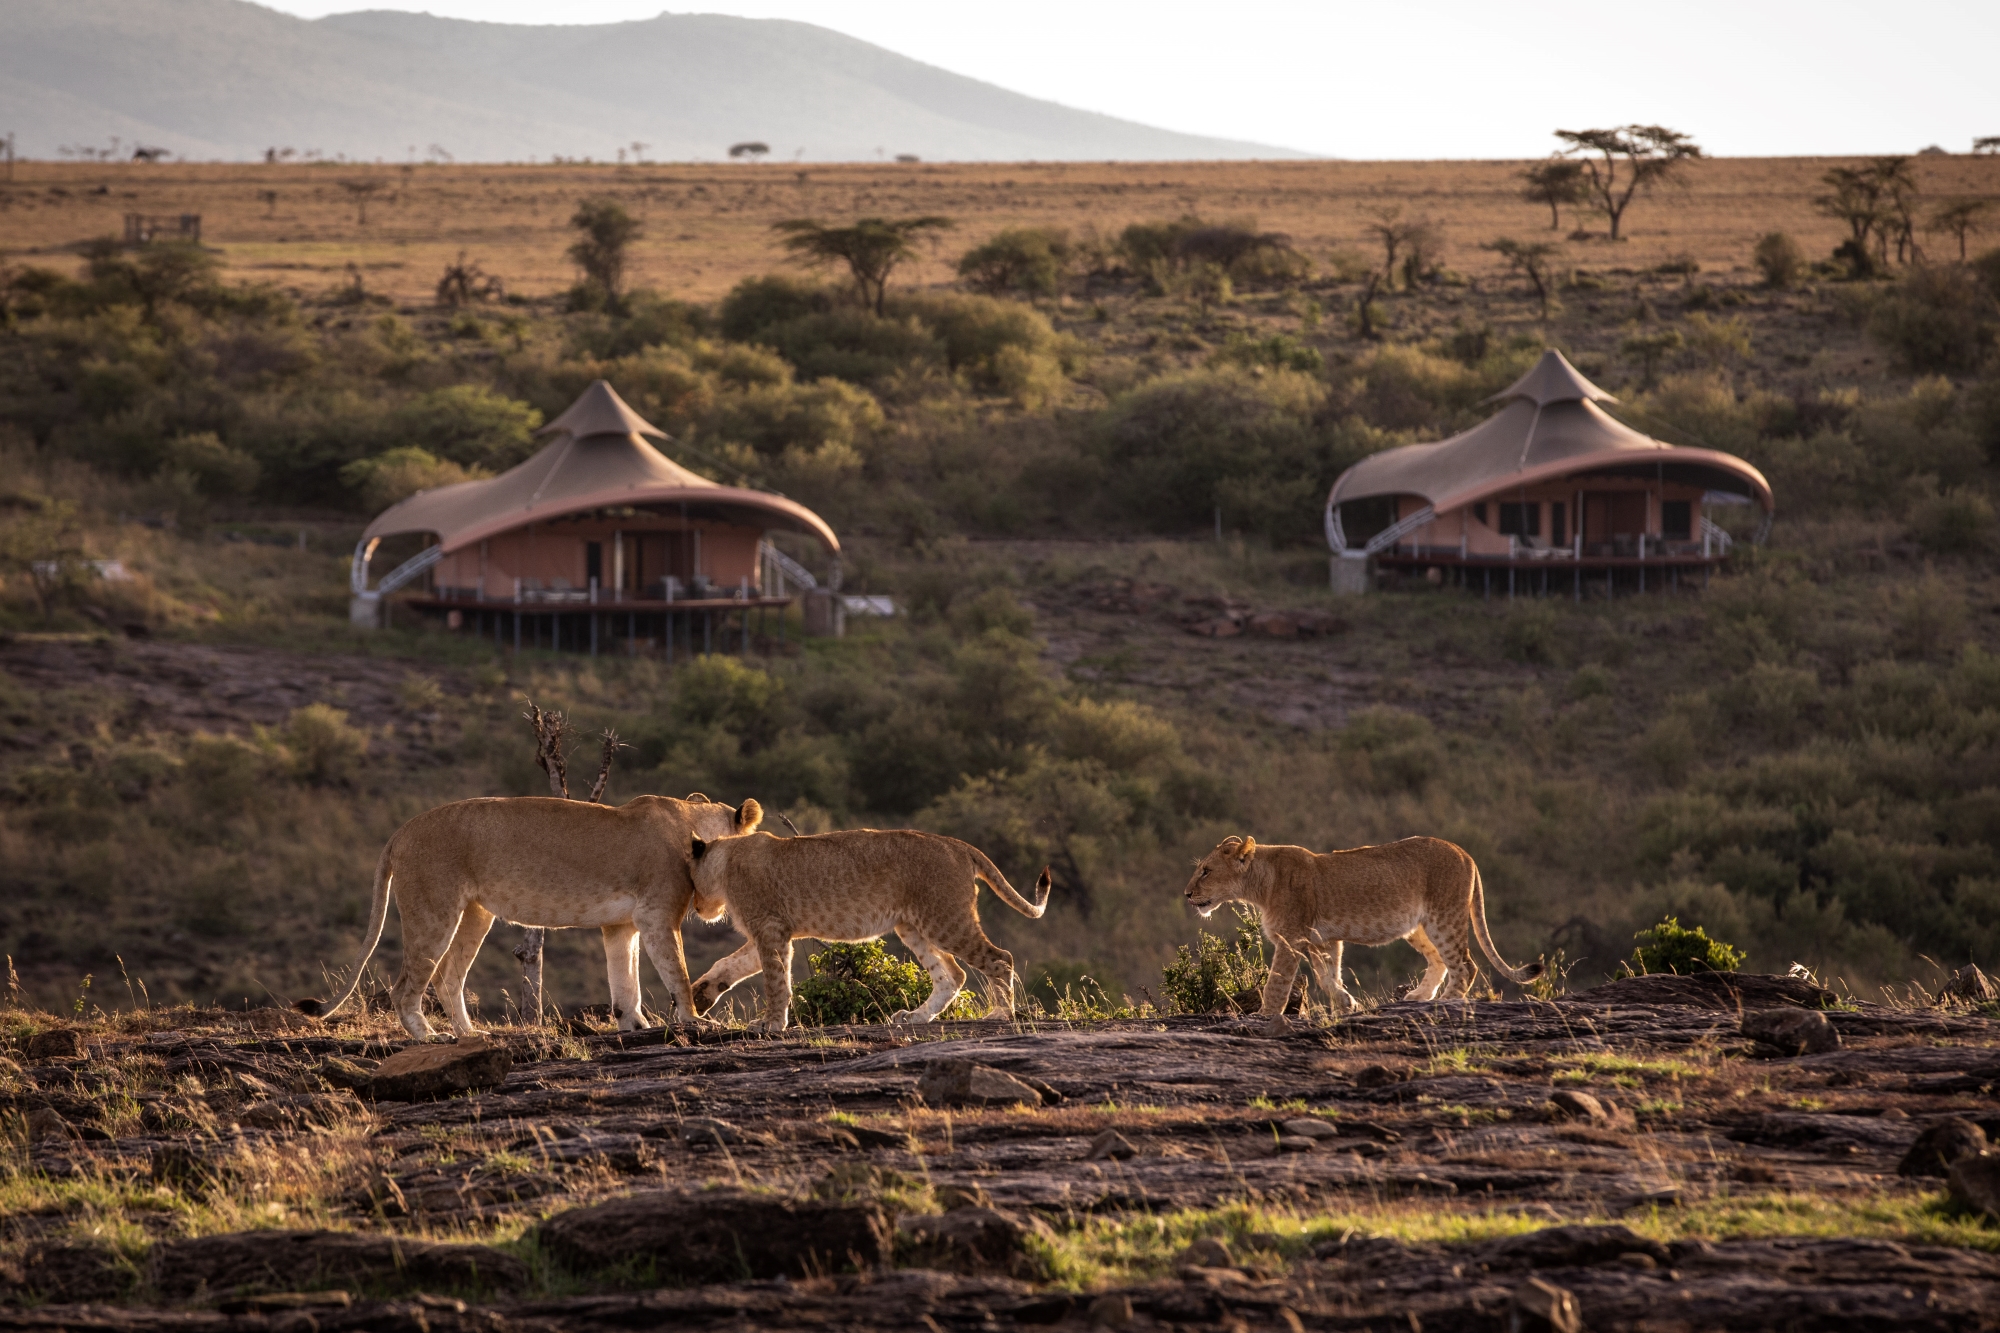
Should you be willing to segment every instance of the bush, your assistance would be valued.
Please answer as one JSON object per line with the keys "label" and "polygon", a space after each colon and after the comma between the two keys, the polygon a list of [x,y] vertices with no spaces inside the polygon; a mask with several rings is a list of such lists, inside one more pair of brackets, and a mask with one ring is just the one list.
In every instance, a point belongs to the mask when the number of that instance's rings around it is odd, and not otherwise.
{"label": "bush", "polygon": [[1011,291],[1051,297],[1056,293],[1073,255],[1067,232],[1051,228],[1008,228],[962,256],[956,268],[960,277],[977,290],[993,297]]}
{"label": "bush", "polygon": [[357,460],[341,469],[340,480],[358,495],[363,505],[372,512],[379,511],[421,492],[487,476],[483,470],[464,468],[455,463],[438,459],[422,448],[412,446],[394,449],[372,458]]}
{"label": "bush", "polygon": [[1911,536],[1928,551],[1940,554],[1967,554],[1986,548],[1993,532],[1995,512],[1992,504],[1983,494],[1965,487],[1952,487],[1925,496],[1913,507],[1909,525]]}
{"label": "bush", "polygon": [[1626,966],[1633,975],[1689,975],[1700,972],[1734,972],[1746,958],[1742,952],[1721,941],[1711,940],[1701,927],[1683,928],[1675,917],[1668,916],[1655,926],[1636,935],[1640,943]]}
{"label": "bush", "polygon": [[191,476],[201,492],[208,495],[235,496],[247,494],[256,488],[262,471],[258,462],[247,454],[226,444],[216,433],[205,431],[174,436],[166,443],[164,467]]}
{"label": "bush", "polygon": [[1269,974],[1269,962],[1257,917],[1250,910],[1239,907],[1233,945],[1204,930],[1198,932],[1196,946],[1179,945],[1175,958],[1163,967],[1162,986],[1170,1014],[1255,1013],[1261,1002],[1261,990]]}
{"label": "bush", "polygon": [[2000,329],[2000,301],[1967,265],[1916,265],[1890,294],[1878,301],[1868,319],[1868,332],[1906,368],[1918,372],[1961,373],[1975,369]]}
{"label": "bush", "polygon": [[389,422],[394,437],[450,463],[501,471],[527,458],[535,449],[535,432],[542,424],[542,414],[529,405],[473,384],[451,386],[426,393],[396,409]]}
{"label": "bush", "polygon": [[301,780],[316,786],[346,785],[353,780],[369,748],[370,739],[366,730],[348,724],[346,713],[321,702],[292,711],[281,734],[291,757],[293,774]]}
{"label": "bush", "polygon": [[1780,232],[1766,234],[1753,249],[1752,262],[1762,275],[1767,286],[1783,289],[1793,286],[1806,271],[1807,261],[1804,251],[1789,235]]}
{"label": "bush", "polygon": [[[929,974],[917,963],[895,959],[878,939],[859,943],[831,943],[809,959],[811,974],[794,988],[792,1017],[805,1026],[888,1022],[895,1014],[921,1008],[934,988]],[[969,991],[961,991],[940,1017],[959,1019],[978,1018],[983,1011]]]}

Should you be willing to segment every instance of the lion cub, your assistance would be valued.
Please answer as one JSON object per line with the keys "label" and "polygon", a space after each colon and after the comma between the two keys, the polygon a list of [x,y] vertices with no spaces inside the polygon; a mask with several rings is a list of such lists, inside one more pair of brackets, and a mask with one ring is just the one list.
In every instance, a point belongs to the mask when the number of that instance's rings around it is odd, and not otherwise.
{"label": "lion cub", "polygon": [[696,912],[712,921],[726,909],[749,943],[713,966],[695,985],[696,1012],[705,1012],[723,994],[761,968],[765,990],[765,1015],[755,1027],[782,1031],[788,1023],[794,938],[847,942],[869,941],[893,930],[931,976],[934,990],[922,1008],[893,1015],[892,1021],[932,1022],[957,994],[966,977],[961,962],[985,974],[993,993],[987,1016],[1012,1016],[1014,968],[1011,954],[993,945],[980,927],[977,912],[978,881],[1022,915],[1038,920],[1045,911],[1052,883],[1046,867],[1037,880],[1035,903],[1024,900],[983,853],[958,839],[912,831],[861,830],[782,838],[764,832],[691,842]]}
{"label": "lion cub", "polygon": [[1429,962],[1411,998],[1433,1000],[1450,977],[1460,998],[1468,994],[1476,972],[1469,942],[1474,938],[1498,971],[1517,984],[1526,984],[1544,973],[1541,961],[1516,971],[1500,959],[1487,928],[1482,878],[1470,854],[1450,842],[1427,837],[1319,854],[1297,846],[1259,846],[1252,837],[1229,837],[1199,862],[1185,889],[1185,899],[1205,917],[1227,900],[1256,906],[1275,951],[1261,999],[1261,1014],[1280,1022],[1304,953],[1310,957],[1321,986],[1343,1010],[1359,1004],[1340,982],[1343,943],[1380,946],[1406,938]]}

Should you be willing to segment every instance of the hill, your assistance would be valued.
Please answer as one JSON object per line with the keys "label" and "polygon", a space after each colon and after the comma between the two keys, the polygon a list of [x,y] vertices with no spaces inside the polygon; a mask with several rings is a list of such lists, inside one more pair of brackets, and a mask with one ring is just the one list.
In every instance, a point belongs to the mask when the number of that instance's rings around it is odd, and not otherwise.
{"label": "hill", "polygon": [[698,14],[602,25],[536,26],[473,22],[375,10],[306,21],[240,0],[21,0],[9,6],[8,40],[0,46],[0,114],[28,156],[54,156],[62,146],[144,141],[193,158],[255,158],[274,147],[363,161],[431,155],[482,161],[633,156],[658,160],[715,159],[736,141],[762,140],[780,157],[814,161],[871,159],[902,154],[951,160],[1231,159],[1302,156],[1284,149],[1169,132],[1012,93],[814,25]]}

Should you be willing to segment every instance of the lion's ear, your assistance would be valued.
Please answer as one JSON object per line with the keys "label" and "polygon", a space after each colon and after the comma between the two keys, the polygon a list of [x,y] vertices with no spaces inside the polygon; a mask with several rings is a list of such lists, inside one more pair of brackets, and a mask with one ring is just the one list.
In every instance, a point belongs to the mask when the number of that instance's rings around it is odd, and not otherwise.
{"label": "lion's ear", "polygon": [[753,798],[747,798],[737,812],[737,828],[744,833],[755,831],[761,823],[763,816],[762,806]]}
{"label": "lion's ear", "polygon": [[708,848],[708,844],[698,835],[694,835],[691,840],[690,855],[692,860],[696,862],[702,860]]}
{"label": "lion's ear", "polygon": [[1236,836],[1230,836],[1220,843],[1217,850],[1225,852],[1233,853],[1241,847],[1243,839]]}
{"label": "lion's ear", "polygon": [[1241,840],[1241,845],[1238,854],[1240,860],[1246,862],[1250,860],[1256,848],[1254,837],[1246,837]]}
{"label": "lion's ear", "polygon": [[699,792],[694,792],[689,794],[686,799],[687,803],[711,803],[709,798],[703,793]]}

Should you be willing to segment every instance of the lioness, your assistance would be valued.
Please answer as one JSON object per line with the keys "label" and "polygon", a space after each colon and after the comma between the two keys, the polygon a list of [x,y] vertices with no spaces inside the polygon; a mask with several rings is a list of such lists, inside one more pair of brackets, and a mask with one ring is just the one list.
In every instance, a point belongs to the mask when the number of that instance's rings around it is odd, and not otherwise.
{"label": "lioness", "polygon": [[871,940],[893,930],[931,976],[934,990],[920,1009],[895,1013],[891,1021],[933,1021],[957,994],[966,976],[960,961],[985,974],[993,993],[987,1016],[1012,1016],[1014,968],[1011,954],[993,945],[980,928],[977,912],[978,881],[1022,915],[1038,920],[1046,908],[1052,882],[1046,867],[1037,880],[1037,902],[1025,901],[983,853],[958,839],[912,831],[859,830],[783,838],[761,833],[691,842],[696,912],[712,921],[726,909],[749,943],[711,967],[696,986],[696,1013],[704,1013],[723,994],[761,968],[765,998],[764,1016],[755,1026],[772,1031],[786,1028],[791,997],[792,940],[800,937],[849,942]]}
{"label": "lioness", "polygon": [[1252,837],[1228,837],[1199,863],[1185,888],[1185,899],[1206,917],[1225,901],[1242,901],[1256,906],[1275,951],[1261,999],[1261,1014],[1280,1023],[1303,953],[1309,955],[1321,986],[1343,1010],[1358,1005],[1340,978],[1344,942],[1380,947],[1407,938],[1429,963],[1411,998],[1434,1000],[1449,976],[1455,978],[1459,997],[1468,994],[1476,973],[1469,940],[1474,937],[1497,969],[1515,984],[1527,984],[1544,973],[1541,961],[1516,971],[1499,957],[1487,928],[1482,878],[1470,854],[1450,842],[1427,837],[1319,854],[1297,846],[1259,846]]}
{"label": "lioness", "polygon": [[754,799],[735,809],[696,793],[686,800],[644,795],[617,807],[551,797],[481,798],[447,804],[412,818],[390,839],[379,860],[364,951],[345,992],[332,1002],[301,1000],[296,1007],[307,1014],[331,1015],[350,1001],[381,938],[392,890],[402,919],[404,958],[391,995],[404,1027],[420,1041],[430,1034],[420,1006],[424,989],[432,981],[457,1036],[475,1032],[464,999],[464,982],[478,950],[496,917],[533,927],[601,927],[614,1014],[622,1030],[642,1022],[638,958],[640,941],[688,1021],[695,1015],[679,928],[694,894],[686,850],[693,835],[720,838],[757,829],[763,813]]}

